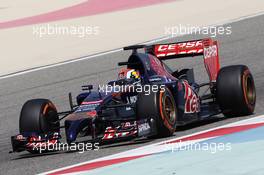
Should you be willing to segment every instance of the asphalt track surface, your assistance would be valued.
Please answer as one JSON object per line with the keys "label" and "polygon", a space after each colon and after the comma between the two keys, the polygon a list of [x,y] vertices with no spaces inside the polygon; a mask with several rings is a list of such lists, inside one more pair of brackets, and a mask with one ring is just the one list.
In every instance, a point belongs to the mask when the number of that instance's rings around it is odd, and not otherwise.
{"label": "asphalt track surface", "polygon": [[[109,145],[102,148],[98,151],[88,151],[82,154],[76,152],[72,153],[61,152],[40,156],[34,156],[25,152],[12,154],[7,153],[11,150],[10,140],[10,136],[18,133],[18,119],[20,110],[22,105],[26,100],[34,98],[50,98],[57,106],[59,111],[69,109],[67,93],[71,91],[75,96],[81,90],[80,86],[86,83],[91,84],[104,84],[108,81],[116,78],[118,70],[117,61],[125,61],[131,52],[120,51],[114,53],[56,67],[46,69],[6,79],[0,79],[0,100],[1,104],[0,109],[0,154],[0,174],[34,174],[43,172],[104,156],[116,153],[152,143],[158,142],[165,139],[152,140],[141,142],[124,142],[117,145]],[[248,65],[254,77],[257,91],[257,103],[254,117],[264,113],[264,77],[264,56],[263,52],[264,44],[264,15],[229,24],[227,24],[232,26],[232,35],[226,36],[217,36],[220,43],[220,56],[222,66],[237,64],[244,64]],[[251,115],[246,117],[233,118],[221,120],[205,122],[191,125],[180,129],[176,132],[174,137],[178,137],[222,125],[228,123],[252,117]],[[207,81],[202,62],[194,58],[189,58],[177,61],[178,68],[189,68],[194,67],[197,80],[202,81]],[[203,36],[195,36],[185,36],[176,39],[178,40],[195,39]]]}

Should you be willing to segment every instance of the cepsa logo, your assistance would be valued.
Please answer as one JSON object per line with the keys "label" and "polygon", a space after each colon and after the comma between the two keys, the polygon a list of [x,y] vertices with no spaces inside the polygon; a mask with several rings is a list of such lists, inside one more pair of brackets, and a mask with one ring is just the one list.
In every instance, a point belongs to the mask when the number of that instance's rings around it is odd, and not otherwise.
{"label": "cepsa logo", "polygon": [[203,44],[202,40],[197,40],[199,41],[194,41],[186,42],[171,44],[157,45],[155,49],[156,54],[158,57],[165,56],[169,56],[179,54],[197,53],[202,53],[203,51]]}

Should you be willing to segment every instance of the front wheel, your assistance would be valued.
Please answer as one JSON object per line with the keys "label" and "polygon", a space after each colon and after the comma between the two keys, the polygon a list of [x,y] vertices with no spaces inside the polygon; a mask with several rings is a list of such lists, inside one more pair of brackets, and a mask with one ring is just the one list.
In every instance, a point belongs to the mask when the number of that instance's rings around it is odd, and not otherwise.
{"label": "front wheel", "polygon": [[47,134],[51,132],[58,132],[60,126],[58,120],[59,122],[59,118],[55,107],[52,102],[46,99],[34,99],[26,102],[23,106],[20,115],[19,125],[20,133],[28,133]]}
{"label": "front wheel", "polygon": [[216,98],[219,105],[222,111],[225,116],[238,116],[249,115],[253,113],[255,108],[256,98],[256,93],[254,81],[253,77],[248,67],[244,65],[236,65],[224,67],[220,70],[217,78],[216,87]]}
{"label": "front wheel", "polygon": [[152,92],[152,90],[149,94],[145,94],[143,93],[138,95],[137,106],[137,116],[142,117],[150,117],[154,119],[156,123],[157,133],[157,137],[166,137],[171,136],[175,132],[176,126],[177,114],[177,110],[175,100],[173,95],[169,89],[167,88],[161,88],[160,90],[156,92]]}

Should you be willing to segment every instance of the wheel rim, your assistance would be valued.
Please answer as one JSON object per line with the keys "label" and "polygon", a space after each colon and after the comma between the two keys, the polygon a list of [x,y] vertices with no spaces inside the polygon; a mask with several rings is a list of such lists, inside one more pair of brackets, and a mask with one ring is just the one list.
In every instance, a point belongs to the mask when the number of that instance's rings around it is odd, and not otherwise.
{"label": "wheel rim", "polygon": [[163,110],[166,118],[168,119],[169,123],[173,124],[174,123],[176,119],[176,115],[175,108],[174,104],[170,96],[166,95],[164,99],[164,101]]}
{"label": "wheel rim", "polygon": [[45,122],[42,123],[42,124],[43,129],[42,127],[43,132],[57,131],[59,128],[58,118],[56,109],[52,106],[49,104],[47,104],[44,108],[43,112],[42,114],[44,118],[43,118]]}
{"label": "wheel rim", "polygon": [[247,101],[249,104],[254,105],[256,97],[256,94],[253,80],[249,75],[247,77],[246,75],[245,82],[245,93]]}

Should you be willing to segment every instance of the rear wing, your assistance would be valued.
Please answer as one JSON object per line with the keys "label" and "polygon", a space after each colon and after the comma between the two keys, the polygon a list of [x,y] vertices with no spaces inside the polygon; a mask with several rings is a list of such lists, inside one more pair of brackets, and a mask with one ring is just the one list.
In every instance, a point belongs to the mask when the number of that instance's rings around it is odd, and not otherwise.
{"label": "rear wing", "polygon": [[188,57],[201,56],[203,56],[204,62],[204,64],[210,79],[210,82],[215,82],[217,78],[218,72],[220,68],[218,49],[218,45],[217,41],[210,39],[212,38],[208,38],[206,39],[196,40],[181,42],[176,43],[160,44],[152,45],[149,49],[148,47],[147,52],[151,52],[153,54],[158,58],[161,60],[172,59]]}

